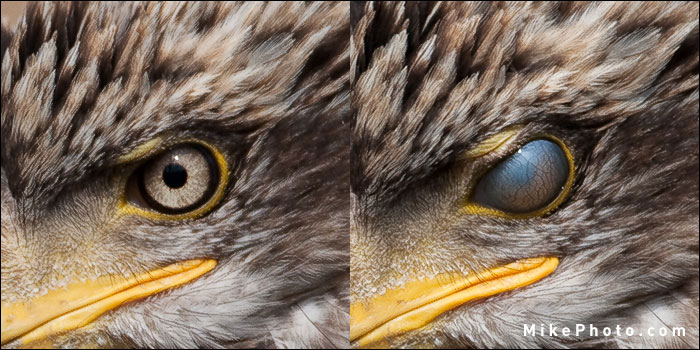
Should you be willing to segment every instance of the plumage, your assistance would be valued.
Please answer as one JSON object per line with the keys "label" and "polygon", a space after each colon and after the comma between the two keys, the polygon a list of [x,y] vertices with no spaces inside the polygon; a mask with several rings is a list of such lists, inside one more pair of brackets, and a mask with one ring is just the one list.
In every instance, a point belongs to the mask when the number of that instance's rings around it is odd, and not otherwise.
{"label": "plumage", "polygon": [[[558,256],[561,264],[550,276],[529,286],[463,305],[439,316],[428,327],[391,337],[385,347],[698,347],[698,2],[651,3],[591,2],[478,3],[474,2],[369,2],[351,4],[351,72],[353,120],[351,160],[351,303],[361,303],[407,283],[410,278],[425,279],[447,271],[472,272],[522,259],[540,256]],[[513,143],[518,145],[537,134],[555,135],[570,147],[576,166],[572,191],[557,209],[542,216],[520,219],[460,213],[469,184],[508,152],[484,156],[471,163],[463,155],[481,142],[505,130],[516,130]],[[686,337],[599,337],[584,335],[524,337],[522,325],[539,324],[575,327],[575,323],[646,329],[650,326],[686,327]]]}
{"label": "plumage", "polygon": [[[105,3],[42,3],[31,4],[15,28],[2,27],[2,304],[34,297],[68,284],[67,275],[88,279],[116,273],[128,275],[188,259],[210,258],[219,261],[215,269],[195,281],[108,312],[95,321],[94,326],[51,337],[53,346],[217,347],[347,347],[348,239],[349,78],[348,5],[343,3],[147,2]],[[229,180],[222,199],[205,217],[170,221],[128,215],[114,219],[111,214],[123,190],[119,185],[134,167],[122,163],[122,159],[152,141],[172,142],[196,138],[217,146],[228,164]]]}

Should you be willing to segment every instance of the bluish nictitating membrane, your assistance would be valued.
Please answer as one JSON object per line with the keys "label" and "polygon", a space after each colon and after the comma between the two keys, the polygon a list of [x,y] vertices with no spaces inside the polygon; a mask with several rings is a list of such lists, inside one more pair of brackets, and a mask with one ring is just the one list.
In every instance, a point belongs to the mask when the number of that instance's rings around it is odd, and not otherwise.
{"label": "bluish nictitating membrane", "polygon": [[565,152],[557,143],[543,139],[528,142],[517,152],[506,158],[491,169],[480,179],[475,188],[472,201],[481,205],[509,213],[520,214],[529,213],[545,208],[557,198],[565,185],[570,172],[568,160]]}

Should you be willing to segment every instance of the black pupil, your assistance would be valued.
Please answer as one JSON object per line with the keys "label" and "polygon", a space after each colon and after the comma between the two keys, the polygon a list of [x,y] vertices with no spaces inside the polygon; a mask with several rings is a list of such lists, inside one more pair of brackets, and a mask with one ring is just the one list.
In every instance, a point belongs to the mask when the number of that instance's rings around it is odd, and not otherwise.
{"label": "black pupil", "polygon": [[166,166],[163,171],[162,177],[165,184],[169,187],[175,189],[179,188],[185,185],[187,178],[187,172],[185,168],[179,164],[175,163],[171,163]]}

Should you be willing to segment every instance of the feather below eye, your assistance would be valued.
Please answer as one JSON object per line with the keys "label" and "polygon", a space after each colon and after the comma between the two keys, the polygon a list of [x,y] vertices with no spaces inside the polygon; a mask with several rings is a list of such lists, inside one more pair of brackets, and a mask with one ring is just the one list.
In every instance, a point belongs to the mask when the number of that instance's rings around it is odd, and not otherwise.
{"label": "feather below eye", "polygon": [[555,142],[543,139],[539,139],[528,143],[516,152],[499,163],[487,172],[478,182],[474,190],[472,202],[493,209],[515,214],[524,214],[534,212],[546,208],[558,198],[564,189],[571,171],[566,152]]}

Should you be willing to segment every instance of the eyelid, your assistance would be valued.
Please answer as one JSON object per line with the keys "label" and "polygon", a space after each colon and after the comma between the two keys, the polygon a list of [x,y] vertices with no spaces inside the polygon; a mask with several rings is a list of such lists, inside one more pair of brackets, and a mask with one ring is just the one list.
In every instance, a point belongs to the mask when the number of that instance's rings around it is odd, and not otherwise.
{"label": "eyelid", "polygon": [[138,146],[128,154],[121,156],[117,159],[117,165],[119,165],[136,162],[144,159],[151,155],[155,151],[163,148],[163,138],[159,137],[156,137]]}
{"label": "eyelid", "polygon": [[501,147],[505,144],[509,142],[517,133],[517,129],[509,129],[498,133],[486,139],[474,148],[468,151],[464,156],[466,158],[477,158],[493,152]]}
{"label": "eyelid", "polygon": [[219,203],[228,185],[229,173],[228,162],[221,152],[214,146],[202,140],[189,138],[170,143],[166,146],[161,141],[161,149],[157,152],[148,152],[148,154],[157,154],[165,150],[168,146],[172,146],[177,144],[194,143],[200,145],[208,150],[211,154],[219,168],[219,183],[212,197],[202,206],[190,212],[178,214],[166,214],[153,211],[133,205],[127,200],[126,191],[127,181],[118,205],[117,212],[118,216],[129,215],[137,215],[156,220],[178,220],[195,219],[200,217],[209,212],[215,205]]}
{"label": "eyelid", "polygon": [[[509,213],[493,208],[489,208],[474,202],[471,199],[475,186],[485,173],[475,177],[472,181],[462,208],[463,211],[468,214],[487,215],[515,219],[520,219],[536,217],[545,215],[551,212],[561,205],[568,196],[574,181],[576,172],[576,168],[572,152],[564,142],[564,141],[552,135],[546,134],[538,134],[527,138],[524,142],[517,142],[518,150],[528,143],[538,139],[542,139],[554,142],[564,151],[569,167],[569,172],[564,187],[554,201],[553,201],[545,207],[536,211],[527,213]],[[501,152],[504,147],[512,148],[512,143],[506,140],[497,147],[492,149],[490,153]]]}

